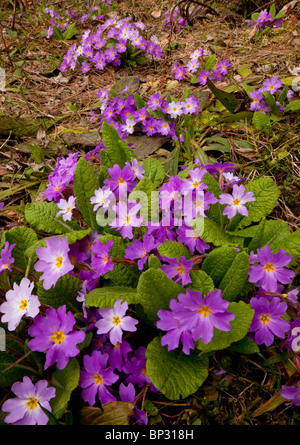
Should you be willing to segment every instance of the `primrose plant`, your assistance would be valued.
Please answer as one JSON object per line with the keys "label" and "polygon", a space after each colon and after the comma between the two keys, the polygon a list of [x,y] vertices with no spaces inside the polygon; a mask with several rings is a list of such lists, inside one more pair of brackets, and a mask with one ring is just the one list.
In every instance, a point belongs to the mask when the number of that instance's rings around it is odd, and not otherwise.
{"label": "primrose plant", "polygon": [[[204,163],[198,159],[176,175],[168,176],[160,160],[151,157],[141,162],[111,124],[103,120],[101,128],[104,145],[100,149],[100,162],[92,163],[78,152],[58,159],[45,191],[45,201],[26,203],[24,213],[26,225],[14,227],[4,233],[0,253],[0,284],[7,289],[0,310],[2,314],[1,323],[9,332],[9,341],[17,341],[19,346],[12,353],[0,352],[1,363],[12,363],[22,357],[25,366],[0,377],[1,387],[11,387],[12,393],[1,406],[5,423],[26,424],[66,423],[68,417],[68,404],[82,397],[78,414],[83,423],[91,408],[108,407],[117,400],[127,412],[128,423],[147,424],[151,415],[149,405],[143,402],[159,394],[171,400],[183,399],[195,393],[201,394],[201,387],[225,350],[234,354],[264,354],[269,347],[283,349],[291,361],[299,351],[295,350],[295,328],[300,327],[298,290],[293,283],[299,250],[299,230],[291,233],[286,222],[268,218],[278,200],[279,189],[271,177],[258,177],[250,181],[238,175],[235,164],[218,162]],[[298,405],[299,390],[283,386],[282,396]]]}

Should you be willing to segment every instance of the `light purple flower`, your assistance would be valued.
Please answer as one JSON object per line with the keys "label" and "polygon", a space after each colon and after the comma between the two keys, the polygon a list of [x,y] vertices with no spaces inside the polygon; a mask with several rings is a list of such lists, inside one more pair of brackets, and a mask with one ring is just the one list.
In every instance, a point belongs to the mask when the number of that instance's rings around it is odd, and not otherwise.
{"label": "light purple flower", "polygon": [[267,347],[271,346],[274,340],[274,335],[280,338],[284,338],[286,332],[289,331],[289,323],[281,318],[286,311],[288,306],[277,297],[273,298],[270,303],[266,298],[255,298],[255,297],[250,300],[250,307],[255,310],[255,313],[248,333],[254,333],[254,337],[256,344],[260,345],[264,343]]}
{"label": "light purple flower", "polygon": [[[119,392],[121,401],[126,402],[134,403],[135,397],[135,389],[132,383],[128,383],[127,388],[124,383],[121,383],[119,387]],[[133,418],[136,422],[139,425],[143,424],[146,425],[148,424],[148,420],[146,412],[138,409],[134,406],[133,411]]]}
{"label": "light purple flower", "polygon": [[178,294],[178,300],[183,309],[177,312],[174,312],[174,316],[180,323],[182,329],[189,330],[191,331],[193,340],[196,341],[202,338],[204,344],[208,344],[212,340],[214,328],[224,331],[229,331],[232,329],[229,322],[233,320],[235,317],[234,313],[227,312],[229,302],[222,299],[221,290],[218,289],[210,292],[207,296],[203,298],[201,292],[194,291],[187,289],[186,294]]}
{"label": "light purple flower", "polygon": [[57,236],[55,236],[50,238],[46,238],[46,247],[39,247],[36,249],[36,253],[39,259],[35,264],[35,270],[39,272],[43,272],[43,274],[40,278],[40,280],[44,280],[43,285],[44,289],[48,290],[49,289],[56,284],[57,280],[62,276],[70,272],[74,267],[74,266],[70,261],[68,254],[69,250],[69,246],[66,237],[63,236],[61,239]]}
{"label": "light purple flower", "polygon": [[131,168],[131,169],[134,173],[136,178],[140,180],[144,177],[144,172],[143,165],[138,163],[138,160],[133,158],[131,160],[131,165],[129,162],[125,162],[125,166],[126,165]]}
{"label": "light purple flower", "polygon": [[155,392],[159,391],[152,383],[150,380],[146,370],[146,348],[140,345],[135,351],[132,357],[124,364],[123,369],[124,374],[125,373],[129,375],[125,378],[125,383],[131,383],[139,387],[143,387],[145,385],[149,385],[151,391]]}
{"label": "light purple flower", "polygon": [[74,196],[70,196],[68,200],[61,199],[57,204],[57,205],[60,210],[56,215],[56,217],[59,217],[61,214],[64,221],[70,221],[72,217],[72,210],[76,209],[75,208],[75,203],[76,199]]}
{"label": "light purple flower", "polygon": [[269,93],[274,94],[280,87],[281,89],[282,84],[281,80],[277,77],[279,76],[274,76],[269,79],[266,79],[263,83],[262,91],[271,92]]}
{"label": "light purple flower", "polygon": [[133,240],[133,244],[128,246],[125,251],[124,257],[134,260],[140,258],[137,264],[139,270],[142,270],[144,265],[148,259],[150,252],[156,248],[158,244],[157,243],[152,235],[145,234],[142,241],[138,240]]}
{"label": "light purple flower", "polygon": [[16,425],[46,425],[49,419],[42,409],[41,406],[50,412],[52,411],[49,400],[55,397],[55,388],[46,386],[48,385],[47,380],[40,380],[35,384],[33,384],[30,378],[24,375],[22,382],[16,382],[12,385],[11,390],[18,397],[8,399],[4,402],[1,409],[4,412],[10,413],[4,419],[5,423]]}
{"label": "light purple flower", "polygon": [[12,264],[13,264],[15,260],[12,256],[12,251],[16,245],[16,243],[10,245],[8,241],[6,241],[5,240],[3,249],[0,252],[0,274],[1,274],[7,270],[10,271],[12,270]]}
{"label": "light purple flower", "polygon": [[253,195],[253,192],[245,192],[245,186],[241,185],[234,184],[233,187],[232,194],[222,193],[219,197],[219,204],[228,204],[223,211],[223,215],[227,215],[230,220],[239,212],[242,216],[248,216],[248,210],[245,204],[249,202],[256,201],[256,199]]}
{"label": "light purple flower", "polygon": [[296,274],[292,270],[286,269],[285,266],[289,264],[292,259],[292,255],[287,255],[284,249],[280,249],[278,253],[273,254],[269,246],[265,245],[262,249],[257,249],[257,253],[256,257],[251,256],[253,262],[259,262],[259,264],[252,265],[249,269],[249,280],[251,283],[255,283],[266,291],[273,292],[277,292],[277,283],[287,284],[291,282],[291,278]]}
{"label": "light purple flower", "polygon": [[122,342],[122,338],[123,330],[132,332],[136,331],[136,325],[138,321],[129,316],[124,315],[128,309],[128,303],[125,301],[122,305],[122,299],[118,299],[115,303],[113,308],[99,309],[99,313],[103,318],[99,319],[95,324],[98,334],[109,334],[109,338],[112,344],[115,345]]}
{"label": "light purple flower", "polygon": [[91,261],[91,268],[96,270],[95,276],[98,277],[105,274],[109,271],[113,270],[114,265],[109,254],[109,251],[113,245],[115,241],[108,240],[105,246],[98,238],[95,243],[91,245],[91,251],[93,255]]}
{"label": "light purple flower", "polygon": [[132,228],[141,226],[143,222],[143,218],[137,215],[137,214],[141,208],[141,203],[131,202],[119,201],[117,205],[112,207],[114,211],[115,211],[117,215],[115,219],[111,222],[110,227],[115,229],[121,233],[122,237],[132,239],[133,237],[133,232]]}
{"label": "light purple flower", "polygon": [[114,194],[110,189],[109,187],[102,187],[104,188],[100,188],[94,192],[94,196],[90,198],[91,205],[92,204],[94,204],[93,210],[96,211],[101,207],[102,207],[107,210],[110,204],[115,198]]}
{"label": "light purple flower", "polygon": [[34,283],[31,283],[28,278],[23,277],[21,281],[19,286],[17,283],[13,283],[13,290],[9,290],[6,294],[6,301],[0,305],[0,312],[4,314],[1,319],[2,323],[7,321],[8,325],[8,330],[11,331],[15,330],[24,315],[28,317],[34,318],[39,312],[39,308],[40,304],[37,296],[32,294]]}
{"label": "light purple flower", "polygon": [[190,272],[193,267],[193,260],[186,260],[184,256],[180,256],[178,260],[175,258],[169,258],[164,256],[161,260],[169,262],[169,264],[164,264],[159,268],[171,279],[176,278],[175,281],[176,282],[182,281],[182,285],[184,286],[189,283],[191,283]]}
{"label": "light purple flower", "polygon": [[288,400],[291,400],[291,402],[285,404],[287,405],[290,406],[288,405],[300,406],[300,381],[299,379],[296,386],[290,386],[282,385],[282,389],[280,395],[284,398]]}
{"label": "light purple flower", "polygon": [[92,406],[96,403],[96,398],[97,394],[102,405],[117,399],[106,389],[118,380],[119,376],[113,372],[113,369],[107,365],[109,356],[107,353],[102,354],[100,351],[93,351],[91,356],[85,355],[83,358],[84,370],[80,371],[79,387],[83,388],[82,395],[83,400]]}
{"label": "light purple flower", "polygon": [[46,369],[56,362],[59,369],[64,369],[69,361],[69,357],[74,357],[80,352],[76,345],[77,344],[83,342],[86,334],[82,331],[76,331],[72,329],[75,323],[75,316],[70,312],[66,313],[66,306],[62,305],[56,310],[52,308],[47,309],[45,316],[37,315],[34,319],[33,325],[29,327],[28,332],[30,336],[34,338],[29,341],[28,346],[32,351],[42,352],[47,351],[44,369]]}

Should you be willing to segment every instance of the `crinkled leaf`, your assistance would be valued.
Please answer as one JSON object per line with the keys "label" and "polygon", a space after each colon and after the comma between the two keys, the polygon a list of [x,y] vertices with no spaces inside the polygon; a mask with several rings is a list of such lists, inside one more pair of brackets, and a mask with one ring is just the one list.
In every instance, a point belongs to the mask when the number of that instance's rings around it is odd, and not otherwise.
{"label": "crinkled leaf", "polygon": [[102,410],[96,407],[92,407],[84,406],[80,411],[80,419],[79,421],[81,425],[129,425],[129,420],[133,413],[134,404],[133,403],[117,401],[112,401],[102,405]]}
{"label": "crinkled leaf", "polygon": [[187,287],[191,290],[201,292],[203,296],[207,295],[210,291],[214,289],[214,283],[212,279],[207,273],[202,270],[192,270],[190,273],[190,277],[192,281],[192,283]]}
{"label": "crinkled leaf", "polygon": [[191,255],[189,249],[181,243],[176,241],[172,241],[168,240],[158,246],[157,249],[162,258],[164,256],[171,258],[175,258],[178,260],[180,256],[184,256],[186,259],[190,259]]}
{"label": "crinkled leaf", "polygon": [[150,179],[155,187],[158,187],[161,183],[165,175],[165,173],[164,168],[162,164],[158,159],[148,157],[143,163],[144,175],[144,176]]}
{"label": "crinkled leaf", "polygon": [[193,350],[189,356],[185,354],[179,349],[168,351],[166,346],[161,346],[161,337],[155,337],[149,344],[146,351],[146,370],[149,378],[155,387],[169,399],[174,400],[185,398],[194,393],[199,389],[208,376],[208,369],[209,361],[206,355],[200,355]]}
{"label": "crinkled leaf", "polygon": [[[22,269],[26,269],[27,264],[28,260],[25,253],[28,248],[38,241],[38,238],[36,234],[32,229],[25,226],[20,227],[16,226],[5,233],[5,240],[11,244],[16,243],[16,245],[12,251],[12,255],[15,260],[14,265]],[[30,266],[33,267],[33,264]]]}
{"label": "crinkled leaf", "polygon": [[77,206],[84,219],[92,228],[97,229],[98,227],[96,220],[96,214],[93,209],[93,205],[90,201],[90,198],[94,196],[95,192],[99,187],[99,183],[91,165],[83,158],[80,158],[76,166],[74,178],[74,192],[76,199]]}
{"label": "crinkled leaf", "polygon": [[137,302],[141,304],[145,315],[149,323],[154,324],[158,320],[157,311],[160,309],[169,309],[169,303],[171,299],[176,298],[179,293],[185,291],[181,286],[169,278],[167,276],[161,269],[154,269],[152,268],[142,273],[140,277],[137,288]]}
{"label": "crinkled leaf", "polygon": [[66,366],[63,370],[58,369],[54,372],[50,381],[49,386],[55,387],[56,393],[54,398],[50,400],[50,405],[52,409],[52,414],[58,419],[62,416],[67,408],[72,392],[77,388],[79,380],[80,374],[80,369],[78,361],[74,358],[71,358]]}
{"label": "crinkled leaf", "polygon": [[108,166],[113,167],[114,164],[118,164],[122,169],[125,165],[125,162],[130,162],[132,158],[136,158],[136,155],[132,149],[121,139],[116,130],[113,126],[104,121],[102,125],[102,134],[103,140],[106,150],[107,161],[106,165],[109,164]]}
{"label": "crinkled leaf", "polygon": [[62,234],[69,231],[72,229],[80,228],[75,223],[67,221],[63,221],[61,216],[57,218],[56,216],[59,211],[59,209],[54,202],[35,202],[33,203],[27,203],[25,207],[25,211],[24,213],[26,221],[33,227],[37,230],[43,232],[54,234]]}
{"label": "crinkled leaf", "polygon": [[55,309],[65,304],[68,312],[69,310],[74,314],[81,311],[82,309],[81,303],[76,300],[77,294],[82,288],[82,284],[80,279],[72,275],[66,274],[59,278],[56,283],[55,287],[51,287],[49,290],[45,290],[43,286],[43,282],[40,281],[36,283],[37,289],[37,293],[40,303],[47,305]]}
{"label": "crinkled leaf", "polygon": [[98,288],[94,289],[86,295],[85,299],[85,303],[87,307],[109,308],[113,307],[114,303],[121,298],[122,302],[126,301],[130,304],[136,302],[136,289],[131,288],[123,286],[105,286],[107,287]]}

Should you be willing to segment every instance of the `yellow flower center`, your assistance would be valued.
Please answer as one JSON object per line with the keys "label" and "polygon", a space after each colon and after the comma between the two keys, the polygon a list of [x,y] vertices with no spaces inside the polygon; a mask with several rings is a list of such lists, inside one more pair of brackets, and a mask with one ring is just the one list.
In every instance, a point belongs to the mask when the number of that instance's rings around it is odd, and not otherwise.
{"label": "yellow flower center", "polygon": [[269,314],[261,314],[260,319],[261,323],[264,325],[269,322],[270,322]]}
{"label": "yellow flower center", "polygon": [[143,376],[146,376],[147,374],[146,370],[144,367],[141,371]]}
{"label": "yellow flower center", "polygon": [[199,183],[200,182],[196,181],[192,184],[194,188],[195,188],[199,187]]}
{"label": "yellow flower center", "polygon": [[51,337],[51,341],[53,341],[55,345],[60,344],[64,341],[65,337],[63,331],[61,330],[59,331],[54,331],[52,336]]}
{"label": "yellow flower center", "polygon": [[198,199],[195,203],[195,208],[202,207],[203,203],[203,201],[199,200]]}
{"label": "yellow flower center", "polygon": [[130,215],[126,215],[125,219],[124,217],[124,222],[128,224],[129,224],[129,223],[131,220],[131,216]]}
{"label": "yellow flower center", "polygon": [[118,184],[120,185],[124,185],[125,184],[125,180],[123,178],[119,178],[118,180]]}
{"label": "yellow flower center", "polygon": [[143,251],[142,258],[146,256],[148,253],[146,250],[144,253]]}
{"label": "yellow flower center", "polygon": [[71,207],[67,207],[67,212],[70,212],[71,211]]}
{"label": "yellow flower center", "polygon": [[119,317],[120,316],[115,316],[117,317],[113,317],[113,319],[112,323],[116,325],[117,327],[121,322],[121,321]]}
{"label": "yellow flower center", "polygon": [[4,264],[3,267],[4,269],[8,268],[8,264]]}
{"label": "yellow flower center", "polygon": [[99,385],[97,384],[103,385],[103,380],[99,373],[96,373],[94,377],[93,375],[93,379],[94,379],[96,384]]}
{"label": "yellow flower center", "polygon": [[202,305],[204,306],[200,306],[200,310],[199,308],[198,313],[204,315],[202,316],[206,317],[212,313],[208,306]]}
{"label": "yellow flower center", "polygon": [[62,266],[63,258],[64,257],[57,257],[56,259],[57,263],[56,261],[55,265],[58,269],[59,268]]}
{"label": "yellow flower center", "polygon": [[236,206],[240,204],[241,201],[240,200],[236,198],[237,199],[233,200],[233,204]]}
{"label": "yellow flower center", "polygon": [[33,397],[29,397],[27,403],[26,401],[26,405],[30,408],[28,409],[33,410],[35,408],[37,408],[38,404],[38,399]]}
{"label": "yellow flower center", "polygon": [[108,255],[105,255],[105,256],[104,260],[103,260],[106,265],[109,259]]}
{"label": "yellow flower center", "polygon": [[55,191],[59,191],[61,188],[62,187],[58,186],[55,188]]}
{"label": "yellow flower center", "polygon": [[264,266],[264,270],[266,270],[269,274],[270,272],[275,270],[274,265],[272,263],[268,263]]}
{"label": "yellow flower center", "polygon": [[177,270],[181,276],[182,275],[185,273],[185,267],[184,266],[179,266],[177,269]]}
{"label": "yellow flower center", "polygon": [[117,348],[117,351],[120,347],[120,342],[116,342],[118,343],[114,346],[116,350]]}
{"label": "yellow flower center", "polygon": [[25,310],[26,309],[28,304],[27,300],[21,300],[21,303],[19,307],[21,310]]}

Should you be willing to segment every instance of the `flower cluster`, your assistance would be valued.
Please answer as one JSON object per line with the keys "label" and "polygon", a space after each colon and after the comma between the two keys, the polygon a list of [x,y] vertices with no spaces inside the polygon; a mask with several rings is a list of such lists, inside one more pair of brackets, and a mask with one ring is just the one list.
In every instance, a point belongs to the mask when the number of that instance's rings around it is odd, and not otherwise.
{"label": "flower cluster", "polygon": [[216,82],[220,82],[224,81],[225,77],[228,73],[228,71],[231,67],[230,62],[226,59],[218,61],[212,69],[206,69],[206,62],[203,58],[204,53],[204,49],[200,48],[190,54],[188,62],[184,65],[179,65],[176,60],[172,69],[172,73],[175,79],[179,81],[183,80],[187,73],[194,74],[197,80],[200,85],[206,85],[208,78]]}
{"label": "flower cluster", "polygon": [[[284,111],[284,104],[283,106],[285,100],[291,98],[294,93],[292,89],[283,89],[283,85],[281,81],[278,76],[274,76],[269,79],[266,79],[263,83],[262,87],[257,90],[253,89],[249,94],[252,101],[250,105],[251,111],[258,112],[265,114],[273,111],[283,113]],[[268,101],[263,93],[268,93],[271,95],[271,99],[272,103]],[[275,109],[273,110],[269,109],[271,105]]]}
{"label": "flower cluster", "polygon": [[[173,32],[178,32],[185,28],[187,24],[186,19],[183,18],[180,14],[180,9],[177,7],[170,10],[169,8],[165,13],[165,18],[163,22],[163,26],[168,29],[170,29],[172,25],[173,27]],[[193,8],[189,8],[189,12],[191,12]]]}
{"label": "flower cluster", "polygon": [[248,22],[247,26],[250,27],[250,26],[259,30],[263,30],[273,24],[274,27],[280,27],[283,21],[283,17],[275,19],[272,12],[268,12],[268,11],[269,10],[265,9],[259,13],[253,14],[252,19]]}
{"label": "flower cluster", "polygon": [[106,65],[111,64],[116,67],[120,66],[122,61],[122,55],[124,60],[128,54],[138,54],[141,50],[146,51],[149,55],[159,58],[163,57],[163,52],[156,36],[153,35],[148,41],[143,35],[145,25],[141,22],[132,22],[131,18],[127,17],[119,20],[113,19],[107,19],[104,23],[99,25],[96,29],[92,28],[87,29],[83,34],[80,43],[71,45],[63,58],[64,59],[60,67],[60,71],[64,72],[68,69],[75,70],[78,61],[81,66],[81,71],[85,73],[89,72],[92,67],[100,71],[104,70]]}
{"label": "flower cluster", "polygon": [[230,323],[235,317],[233,313],[227,312],[229,302],[222,299],[221,292],[219,289],[210,292],[207,296],[203,297],[201,292],[194,291],[187,289],[186,294],[178,294],[178,301],[171,299],[169,307],[171,311],[163,310],[159,310],[158,315],[160,319],[156,324],[158,328],[167,332],[161,339],[161,345],[168,345],[168,350],[172,350],[179,347],[179,342],[181,342],[183,352],[188,355],[190,354],[190,349],[194,349],[194,341],[202,339],[205,345],[212,340],[215,328],[222,331],[231,331]]}

